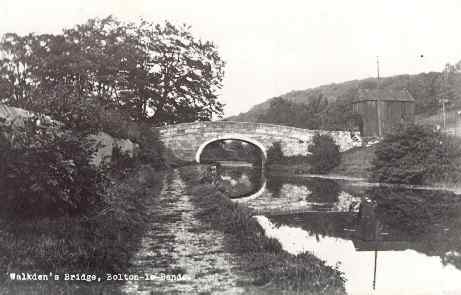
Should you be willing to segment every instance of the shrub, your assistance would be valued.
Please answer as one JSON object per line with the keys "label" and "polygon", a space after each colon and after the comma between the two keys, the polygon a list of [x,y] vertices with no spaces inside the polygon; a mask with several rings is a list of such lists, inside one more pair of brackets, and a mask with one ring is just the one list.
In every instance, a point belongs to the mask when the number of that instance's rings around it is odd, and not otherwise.
{"label": "shrub", "polygon": [[311,152],[310,160],[311,168],[312,173],[319,173],[323,174],[329,172],[341,162],[341,155],[338,146],[330,135],[321,135],[317,133],[314,137],[312,145],[309,146],[309,152]]}
{"label": "shrub", "polygon": [[[131,264],[130,262],[134,254],[139,248],[140,241],[155,216],[154,210],[148,210],[152,205],[152,198],[158,195],[162,182],[162,176],[149,166],[143,165],[137,167],[122,179],[114,179],[110,176],[110,181],[104,181],[105,190],[104,207],[84,215],[66,216],[51,218],[18,219],[13,222],[5,218],[0,218],[0,243],[1,247],[0,264],[0,274],[14,272],[19,273],[25,269],[29,272],[44,273],[52,271],[56,274],[73,273],[90,273],[103,277],[108,273],[127,273]],[[0,275],[0,294],[120,294],[119,289],[121,285],[116,282],[102,282],[98,284],[91,284],[81,281],[58,282],[46,281],[41,282],[35,281],[31,284],[24,284],[20,282],[8,279],[6,275]]]}
{"label": "shrub", "polygon": [[155,167],[160,168],[168,166],[167,160],[165,158],[165,149],[162,143],[158,138],[158,131],[152,128],[147,124],[140,124],[138,129],[139,135],[133,139],[140,147],[136,157],[138,161],[142,163],[151,165]]}
{"label": "shrub", "polygon": [[268,149],[267,154],[266,164],[271,164],[281,162],[284,158],[281,145],[281,142],[276,142]]}
{"label": "shrub", "polygon": [[452,138],[439,132],[428,126],[408,125],[397,129],[393,134],[387,135],[381,143],[375,148],[375,157],[372,162],[371,173],[371,179],[380,182],[396,183],[421,184],[444,180],[457,181],[461,174],[458,165],[461,158],[461,151],[459,139]]}
{"label": "shrub", "polygon": [[[14,128],[3,125],[0,126],[2,135],[0,149],[0,197],[4,212],[26,217],[39,216],[53,216],[70,214],[84,211],[90,208],[100,200],[100,182],[102,178],[101,174],[88,162],[93,151],[89,142],[85,141],[84,137],[70,132],[65,132],[58,127],[50,123],[41,126],[37,126],[37,118],[30,118],[22,127]],[[44,120],[40,120],[43,124]]]}

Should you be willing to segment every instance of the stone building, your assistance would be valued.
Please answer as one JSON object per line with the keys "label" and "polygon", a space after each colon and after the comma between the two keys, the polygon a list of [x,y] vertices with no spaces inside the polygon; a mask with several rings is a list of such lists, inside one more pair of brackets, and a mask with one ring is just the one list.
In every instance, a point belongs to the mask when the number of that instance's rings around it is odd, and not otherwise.
{"label": "stone building", "polygon": [[355,123],[359,128],[362,136],[369,137],[381,137],[386,134],[391,132],[397,126],[402,123],[414,123],[415,101],[411,94],[406,90],[397,91],[379,88],[370,90],[360,90],[356,99],[352,103],[353,111],[359,121]]}

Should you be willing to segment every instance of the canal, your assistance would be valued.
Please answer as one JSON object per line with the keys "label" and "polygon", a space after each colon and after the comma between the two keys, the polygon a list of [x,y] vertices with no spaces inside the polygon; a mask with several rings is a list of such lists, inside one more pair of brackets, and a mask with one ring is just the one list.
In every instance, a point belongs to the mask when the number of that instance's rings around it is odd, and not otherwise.
{"label": "canal", "polygon": [[294,254],[298,254],[308,251],[343,272],[348,294],[461,294],[461,198],[455,194],[441,191],[422,191],[398,188],[365,188],[348,181],[325,179],[274,176],[265,172],[259,167],[235,163],[222,163],[217,169],[222,189],[234,200],[255,210],[255,217],[263,228],[267,236],[277,239],[285,251]]}

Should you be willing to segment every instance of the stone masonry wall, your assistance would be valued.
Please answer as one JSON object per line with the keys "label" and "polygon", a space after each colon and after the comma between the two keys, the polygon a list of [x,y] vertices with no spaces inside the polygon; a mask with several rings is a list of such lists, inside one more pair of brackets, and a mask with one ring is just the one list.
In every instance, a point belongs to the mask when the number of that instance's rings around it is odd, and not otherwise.
{"label": "stone masonry wall", "polygon": [[[113,150],[115,147],[119,148],[122,153],[126,153],[132,158],[138,148],[136,144],[127,139],[116,138],[104,132],[99,132],[95,134],[89,135],[89,138],[93,140],[95,144],[98,148],[91,160],[91,163],[96,166],[100,166],[103,164],[110,162],[112,156]],[[26,119],[34,116],[34,113],[28,111],[23,109],[0,104],[0,123],[4,120],[6,124],[11,124],[15,126],[23,126]]]}
{"label": "stone masonry wall", "polygon": [[310,130],[286,126],[270,124],[256,123],[221,121],[213,122],[198,122],[172,125],[158,128],[160,139],[167,148],[180,159],[188,161],[195,161],[197,157],[197,152],[201,152],[205,145],[210,142],[223,139],[236,139],[249,142],[259,147],[264,154],[276,142],[281,142],[283,152],[285,156],[308,155],[308,147],[312,142],[313,136],[317,133],[331,135],[340,148],[342,152],[356,146],[361,146],[361,140],[358,133],[351,137],[351,133],[347,131],[336,131]]}

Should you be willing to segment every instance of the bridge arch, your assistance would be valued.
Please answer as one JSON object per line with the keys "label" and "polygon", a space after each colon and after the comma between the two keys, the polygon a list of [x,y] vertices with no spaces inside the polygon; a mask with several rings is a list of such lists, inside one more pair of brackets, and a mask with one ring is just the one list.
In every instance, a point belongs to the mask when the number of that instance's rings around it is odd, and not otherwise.
{"label": "bridge arch", "polygon": [[197,163],[200,163],[200,157],[203,151],[208,144],[218,141],[225,140],[237,140],[249,143],[257,147],[260,151],[263,156],[263,160],[264,162],[267,158],[267,154],[265,146],[260,142],[252,138],[236,134],[228,134],[230,135],[225,135],[217,137],[207,140],[201,144],[197,150],[195,155],[195,159]]}
{"label": "bridge arch", "polygon": [[202,122],[184,123],[159,127],[156,127],[159,141],[177,158],[187,162],[200,161],[200,157],[204,149],[209,143],[221,140],[231,139],[242,141],[251,144],[261,151],[263,160],[267,159],[267,150],[276,142],[281,142],[282,147],[282,151],[285,156],[295,156],[299,155],[304,156],[308,153],[308,147],[316,133],[331,135],[340,147],[340,151],[342,152],[356,146],[361,146],[361,141],[356,139],[357,136],[352,137],[350,131],[337,131],[311,130],[279,125],[260,123],[243,122],[221,121],[210,121],[208,122]]}

